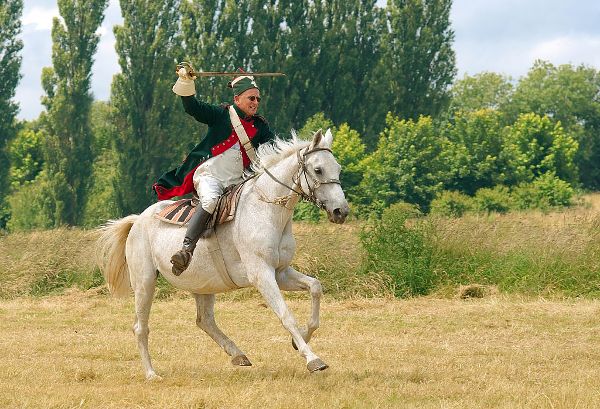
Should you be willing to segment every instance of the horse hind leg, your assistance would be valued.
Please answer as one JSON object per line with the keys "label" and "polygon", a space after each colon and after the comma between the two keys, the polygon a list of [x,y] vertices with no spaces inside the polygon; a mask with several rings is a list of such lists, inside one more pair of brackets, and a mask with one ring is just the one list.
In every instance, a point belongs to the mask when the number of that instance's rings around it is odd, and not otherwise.
{"label": "horse hind leg", "polygon": [[235,343],[222,332],[217,325],[214,316],[214,311],[215,295],[211,294],[194,294],[197,310],[197,318],[196,322],[197,326],[207,333],[228,355],[232,357],[232,364],[238,366],[251,366],[252,364],[243,352],[237,347]]}
{"label": "horse hind leg", "polygon": [[[142,363],[142,366],[147,380],[158,380],[163,379],[157,375],[152,365],[148,347],[149,325],[149,317],[155,289],[157,276],[154,267],[148,265],[143,267],[135,269],[130,267],[131,282],[135,298],[135,321],[133,327],[133,331],[137,341]],[[135,275],[136,272],[141,275]]]}
{"label": "horse hind leg", "polygon": [[[306,275],[299,272],[292,267],[288,267],[276,275],[276,278],[279,288],[284,291],[309,291],[311,298],[311,314],[305,328],[299,328],[305,343],[309,342],[315,330],[319,327],[320,321],[320,302],[322,295],[322,287],[320,282],[315,278]],[[296,343],[292,340],[293,349],[298,349]]]}

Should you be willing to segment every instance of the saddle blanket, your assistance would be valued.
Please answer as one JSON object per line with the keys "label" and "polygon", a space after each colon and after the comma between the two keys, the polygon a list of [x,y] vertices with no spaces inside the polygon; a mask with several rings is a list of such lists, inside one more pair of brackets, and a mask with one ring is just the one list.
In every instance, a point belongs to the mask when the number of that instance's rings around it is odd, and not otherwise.
{"label": "saddle blanket", "polygon": [[[241,192],[245,181],[237,185],[232,185],[226,188],[224,192],[218,200],[215,210],[211,218],[207,224],[207,230],[214,228],[214,226],[230,221],[234,219]],[[169,205],[159,212],[153,215],[158,219],[165,222],[182,226],[186,224],[191,218],[199,205],[199,198],[195,195],[193,198],[183,199],[177,201]]]}

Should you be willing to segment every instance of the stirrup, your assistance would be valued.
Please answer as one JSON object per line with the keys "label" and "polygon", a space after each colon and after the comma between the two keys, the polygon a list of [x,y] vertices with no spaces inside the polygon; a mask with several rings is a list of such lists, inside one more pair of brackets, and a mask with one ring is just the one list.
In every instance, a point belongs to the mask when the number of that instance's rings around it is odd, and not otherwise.
{"label": "stirrup", "polygon": [[191,261],[193,254],[193,252],[189,250],[184,248],[175,253],[172,257],[170,261],[172,265],[172,273],[176,276],[181,275],[188,267]]}

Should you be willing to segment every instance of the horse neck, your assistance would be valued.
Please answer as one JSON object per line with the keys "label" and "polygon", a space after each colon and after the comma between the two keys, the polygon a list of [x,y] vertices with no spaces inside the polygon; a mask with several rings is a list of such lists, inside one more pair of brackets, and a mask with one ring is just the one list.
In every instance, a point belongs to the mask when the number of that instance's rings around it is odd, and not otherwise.
{"label": "horse neck", "polygon": [[[297,190],[301,188],[298,186],[294,186],[293,178],[298,172],[300,166],[295,153],[283,159],[276,164],[268,168],[269,172],[281,183],[278,183],[266,174],[263,174],[256,182],[257,187],[270,198],[282,197],[292,193],[288,187],[282,185],[282,183]],[[293,204],[295,205],[297,198]]]}

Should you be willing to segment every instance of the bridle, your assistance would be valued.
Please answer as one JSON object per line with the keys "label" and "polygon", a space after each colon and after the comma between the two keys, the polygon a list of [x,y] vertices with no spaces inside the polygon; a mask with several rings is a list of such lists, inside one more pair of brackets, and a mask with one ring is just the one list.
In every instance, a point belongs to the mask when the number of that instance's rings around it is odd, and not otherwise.
{"label": "bridle", "polygon": [[[272,200],[267,199],[266,196],[259,191],[259,195],[263,201],[279,205],[288,208],[287,206],[294,194],[298,196],[304,200],[314,204],[325,211],[325,204],[318,199],[315,194],[316,190],[322,185],[329,184],[336,184],[341,185],[340,179],[329,179],[321,180],[309,172],[306,165],[306,157],[310,154],[321,151],[327,151],[333,154],[331,148],[317,147],[309,150],[307,146],[303,154],[301,149],[297,151],[297,156],[299,167],[298,171],[292,178],[293,186],[289,186],[285,183],[277,179],[267,168],[263,168],[264,172],[274,181],[290,190],[288,195],[277,197]],[[306,181],[306,185],[309,191],[307,194],[302,188],[301,181],[302,177]],[[253,185],[256,189],[256,184]]]}

